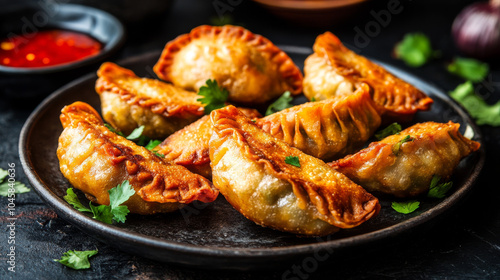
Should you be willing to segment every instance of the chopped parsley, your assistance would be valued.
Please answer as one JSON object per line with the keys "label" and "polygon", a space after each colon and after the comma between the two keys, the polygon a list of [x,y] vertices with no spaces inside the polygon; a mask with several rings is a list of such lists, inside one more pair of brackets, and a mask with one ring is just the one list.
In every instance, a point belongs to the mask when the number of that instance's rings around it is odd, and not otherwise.
{"label": "chopped parsley", "polygon": [[450,96],[464,107],[475,120],[478,125],[483,125],[500,126],[500,101],[492,105],[487,104],[483,99],[474,93],[474,87],[472,81],[468,81],[464,83],[459,85],[458,85],[456,89],[450,92]]}
{"label": "chopped parsley", "polygon": [[126,216],[129,212],[128,207],[120,204],[126,202],[135,192],[127,179],[121,184],[109,190],[110,205],[103,205],[95,206],[89,201],[89,209],[81,203],[71,187],[67,189],[67,195],[62,197],[77,210],[81,212],[88,212],[93,214],[93,218],[100,221],[110,224],[114,221],[124,223],[126,219]]}
{"label": "chopped parsley", "polygon": [[301,167],[299,159],[299,157],[295,156],[286,156],[285,160],[285,164],[286,162],[287,164],[295,166],[300,168]]}
{"label": "chopped parsley", "polygon": [[407,135],[397,143],[393,145],[392,149],[393,153],[397,156],[399,154],[401,147],[403,143],[409,142],[414,140],[415,139],[410,136],[411,135]]}
{"label": "chopped parsley", "polygon": [[[17,181],[11,182],[9,182],[7,178],[9,174],[7,170],[4,170],[0,168],[0,196],[8,197],[10,192],[10,194],[14,193],[19,194],[23,193],[30,192],[30,189],[26,187],[23,183]],[[11,189],[15,190],[13,192],[8,190],[13,190]]]}
{"label": "chopped parsley", "polygon": [[448,65],[447,70],[451,73],[473,82],[479,82],[483,80],[488,74],[489,68],[488,64],[471,58],[466,58],[456,57],[452,63]]}
{"label": "chopped parsley", "polygon": [[142,125],[132,131],[132,133],[126,137],[126,139],[131,140],[137,140],[141,137],[145,127],[146,126]]}
{"label": "chopped parsley", "polygon": [[211,111],[219,109],[225,107],[226,105],[225,103],[229,96],[229,92],[225,89],[219,87],[216,80],[210,79],[206,81],[206,86],[202,86],[199,90],[198,95],[203,97],[196,99],[205,105],[204,110],[206,114],[210,114]]}
{"label": "chopped parsley", "polygon": [[402,129],[401,125],[396,122],[395,122],[391,124],[384,129],[379,131],[375,134],[375,137],[379,140],[381,140],[391,135],[398,134],[399,134]]}
{"label": "chopped parsley", "polygon": [[420,202],[415,200],[411,200],[413,201],[399,202],[392,202],[392,203],[391,207],[396,211],[403,214],[408,214],[413,212],[417,209],[419,208]]}
{"label": "chopped parsley", "polygon": [[110,130],[110,131],[115,133],[123,137],[125,137],[125,136],[122,132],[118,131],[113,127],[110,124],[106,123],[103,125]]}
{"label": "chopped parsley", "polygon": [[70,250],[66,252],[61,256],[61,259],[54,259],[54,261],[58,262],[66,266],[77,270],[90,268],[90,263],[88,259],[88,258],[93,256],[97,254],[98,252],[97,250],[81,251],[76,251]]}
{"label": "chopped parsley", "polygon": [[439,184],[438,184],[441,179],[441,177],[435,174],[431,180],[430,187],[427,196],[433,198],[444,198],[453,185],[453,182],[447,182]]}
{"label": "chopped parsley", "polygon": [[267,116],[279,111],[292,107],[294,106],[290,103],[293,99],[290,92],[288,90],[267,108],[265,115]]}
{"label": "chopped parsley", "polygon": [[428,62],[432,58],[438,56],[439,52],[433,50],[429,38],[425,34],[419,33],[410,33],[405,35],[402,41],[397,44],[394,50],[396,57],[404,61],[408,66],[415,67],[419,67],[423,65]]}

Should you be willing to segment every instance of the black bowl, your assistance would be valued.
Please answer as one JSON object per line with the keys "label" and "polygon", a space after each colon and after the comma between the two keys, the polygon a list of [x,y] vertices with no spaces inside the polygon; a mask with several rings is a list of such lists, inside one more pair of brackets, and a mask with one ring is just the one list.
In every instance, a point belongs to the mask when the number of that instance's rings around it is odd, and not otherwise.
{"label": "black bowl", "polygon": [[53,66],[34,68],[27,68],[0,66],[0,73],[4,76],[0,80],[0,96],[10,98],[45,96],[69,81],[85,73],[95,69],[95,64],[102,61],[113,53],[123,44],[125,35],[124,27],[120,21],[108,13],[91,7],[69,4],[49,4],[52,2],[40,2],[35,4],[19,6],[11,6],[1,11],[0,16],[0,37],[4,38],[16,35],[21,35],[48,29],[59,29],[75,31],[89,35],[102,43],[103,47],[99,54],[77,61]]}

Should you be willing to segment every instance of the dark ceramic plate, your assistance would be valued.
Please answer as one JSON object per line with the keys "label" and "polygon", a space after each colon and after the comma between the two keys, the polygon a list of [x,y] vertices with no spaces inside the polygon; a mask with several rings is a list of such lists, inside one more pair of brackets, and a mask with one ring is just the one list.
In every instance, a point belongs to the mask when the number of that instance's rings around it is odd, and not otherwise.
{"label": "dark ceramic plate", "polygon": [[[179,212],[148,216],[130,215],[125,224],[110,225],[99,222],[76,210],[62,199],[70,185],[60,172],[56,152],[58,137],[62,130],[59,120],[60,111],[64,106],[76,101],[88,102],[96,109],[100,108],[98,95],[94,92],[95,74],[90,74],[67,85],[51,95],[33,112],[22,129],[19,146],[21,161],[32,186],[45,201],[55,209],[60,216],[95,238],[130,253],[157,260],[201,267],[246,269],[273,265],[325,250],[334,253],[362,245],[371,245],[382,240],[387,240],[427,222],[435,220],[444,212],[459,202],[471,188],[484,164],[484,152],[482,148],[462,161],[453,176],[454,186],[448,197],[439,200],[420,198],[421,204],[417,211],[408,215],[400,214],[391,209],[391,198],[381,198],[382,208],[379,215],[358,227],[323,238],[306,238],[261,227],[246,219],[230,206],[221,196],[212,204],[191,204]],[[416,86],[431,96],[435,102],[431,111],[418,114],[416,122],[431,120],[441,122],[453,121],[461,124],[461,132],[472,136],[475,141],[483,142],[479,130],[460,106],[456,105],[444,92],[404,71],[385,65],[392,72]],[[152,67],[159,56],[159,51],[124,60],[120,64],[133,70],[140,76],[153,76]],[[294,47],[283,47],[300,67],[310,50]],[[304,102],[305,97],[296,98],[297,103]]]}

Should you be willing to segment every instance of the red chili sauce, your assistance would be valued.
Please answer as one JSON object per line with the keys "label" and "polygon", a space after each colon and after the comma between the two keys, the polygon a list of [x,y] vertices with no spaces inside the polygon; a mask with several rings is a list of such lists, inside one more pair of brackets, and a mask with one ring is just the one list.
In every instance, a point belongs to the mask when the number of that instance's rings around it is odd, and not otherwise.
{"label": "red chili sauce", "polygon": [[87,35],[71,31],[61,30],[46,30],[28,34],[23,36],[19,36],[3,39],[0,43],[0,65],[12,67],[21,67],[28,68],[43,67],[67,63],[79,60],[98,54],[102,48],[102,44],[96,40]]}

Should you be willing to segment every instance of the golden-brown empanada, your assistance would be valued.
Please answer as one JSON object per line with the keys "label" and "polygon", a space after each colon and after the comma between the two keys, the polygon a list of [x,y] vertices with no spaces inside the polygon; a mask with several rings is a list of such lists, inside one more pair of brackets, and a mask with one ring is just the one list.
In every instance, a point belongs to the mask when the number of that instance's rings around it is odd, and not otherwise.
{"label": "golden-brown empanada", "polygon": [[306,58],[304,69],[304,93],[308,99],[314,98],[318,101],[338,95],[352,94],[361,83],[366,83],[373,89],[372,96],[374,100],[379,106],[385,120],[409,121],[417,111],[429,109],[433,101],[417,88],[396,77],[380,66],[346,48],[337,37],[330,32],[318,36],[313,47],[315,53]]}
{"label": "golden-brown empanada", "polygon": [[171,212],[190,202],[197,200],[204,202],[210,202],[216,199],[218,192],[209,181],[201,176],[189,172],[186,168],[168,162],[146,149],[112,132],[105,127],[102,120],[96,111],[88,104],[81,102],[76,102],[63,108],[60,118],[64,129],[60,137],[57,152],[61,172],[74,187],[86,193],[90,200],[100,204],[109,204],[109,190],[127,179],[136,192],[126,203],[132,213],[149,214],[160,212]]}
{"label": "golden-brown empanada", "polygon": [[[343,175],[331,168],[323,162],[296,149],[264,132],[232,105],[212,112],[210,116],[214,127],[214,132],[210,141],[210,154],[213,183],[233,206],[246,217],[258,224],[284,231],[306,235],[326,235],[334,232],[339,228],[349,228],[357,226],[378,213],[380,206],[377,199]],[[301,167],[289,164],[290,160],[297,160]]]}
{"label": "golden-brown empanada", "polygon": [[[211,178],[211,173],[209,153],[209,141],[213,131],[211,122],[209,116],[205,116],[171,135],[160,144],[154,150],[164,155],[166,160],[173,162],[180,165],[184,166],[193,172],[201,175],[207,178]],[[237,108],[248,117],[254,120],[262,116],[256,109]]]}
{"label": "golden-brown empanada", "polygon": [[360,148],[373,134],[382,122],[380,116],[376,109],[376,105],[370,96],[368,85],[362,83],[354,94],[347,96],[339,96],[321,101],[306,103],[274,113],[256,121],[258,126],[275,137],[308,154],[324,160],[337,158],[353,152]]}
{"label": "golden-brown empanada", "polygon": [[[447,180],[462,158],[479,149],[480,143],[467,139],[459,133],[459,124],[451,122],[445,123],[426,122],[414,125],[402,131],[398,134],[387,137],[381,141],[372,143],[366,148],[357,153],[331,163],[330,165],[369,191],[379,191],[401,197],[415,196],[428,191],[432,177],[436,175]],[[407,143],[400,142],[406,137]]]}
{"label": "golden-brown empanada", "polygon": [[161,79],[171,82],[175,85],[190,90],[198,91],[208,79],[215,79],[219,85],[229,91],[229,101],[252,104],[263,103],[279,96],[289,90],[293,95],[302,92],[302,75],[300,71],[286,53],[282,51],[267,39],[241,27],[228,25],[220,27],[203,25],[193,29],[189,34],[182,35],[167,43],[158,62],[154,67],[154,71]]}
{"label": "golden-brown empanada", "polygon": [[109,62],[105,62],[97,72],[99,78],[96,83],[96,90],[100,96],[103,118],[115,128],[128,135],[137,127],[144,125],[143,135],[156,139],[163,139],[174,132],[193,122],[204,114],[204,106],[199,102],[197,93],[184,90],[158,80],[138,77],[131,71]]}

